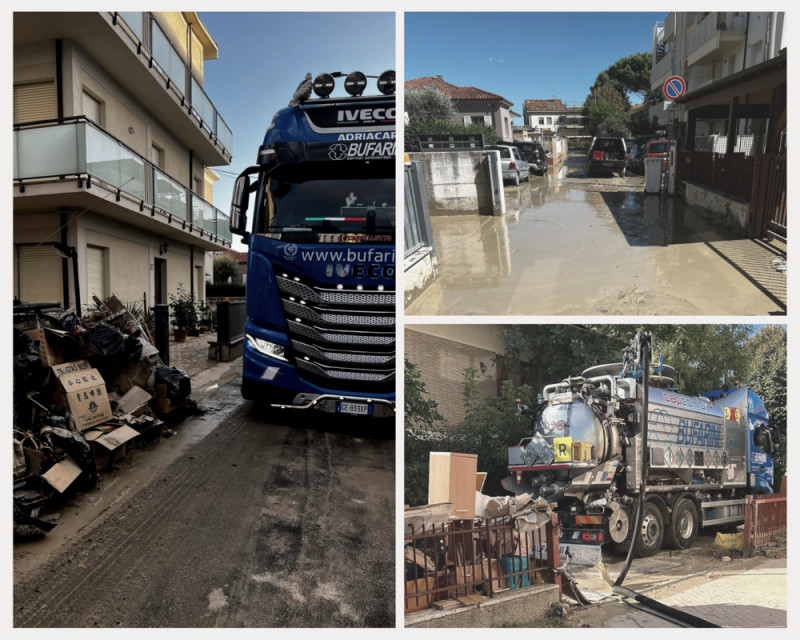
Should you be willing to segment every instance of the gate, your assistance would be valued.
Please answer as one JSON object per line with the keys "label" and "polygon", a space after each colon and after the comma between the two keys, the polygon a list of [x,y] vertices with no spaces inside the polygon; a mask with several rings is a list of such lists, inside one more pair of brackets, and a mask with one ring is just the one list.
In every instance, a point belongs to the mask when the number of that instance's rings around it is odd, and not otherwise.
{"label": "gate", "polygon": [[404,222],[404,257],[407,257],[415,251],[425,246],[433,246],[433,235],[428,207],[427,196],[424,185],[424,180],[421,163],[415,161],[405,164],[404,171],[404,201],[405,205]]}
{"label": "gate", "polygon": [[753,496],[747,496],[743,542],[743,550],[746,555],[774,541],[781,536],[786,536],[787,530],[787,495]]}
{"label": "gate", "polygon": [[774,235],[785,239],[787,235],[786,202],[786,155],[765,154],[755,158],[755,164],[753,182],[753,189],[750,206],[750,225],[749,232],[751,237],[762,237],[768,234]]}

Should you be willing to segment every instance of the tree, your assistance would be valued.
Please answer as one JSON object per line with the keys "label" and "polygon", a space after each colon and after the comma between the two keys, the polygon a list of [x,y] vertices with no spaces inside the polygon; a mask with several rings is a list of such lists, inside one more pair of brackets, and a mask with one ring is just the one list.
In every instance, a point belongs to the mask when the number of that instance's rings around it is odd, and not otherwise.
{"label": "tree", "polygon": [[785,326],[773,325],[766,325],[748,340],[747,348],[748,370],[742,380],[763,400],[769,416],[771,426],[777,427],[781,435],[781,444],[779,452],[775,457],[775,490],[779,487],[779,479],[785,475],[787,464],[787,408],[787,331]]}
{"label": "tree", "polygon": [[239,274],[239,269],[235,260],[229,256],[224,255],[215,255],[213,261],[213,278],[214,284],[226,284],[235,280]]}
{"label": "tree", "polygon": [[607,68],[604,72],[609,79],[618,89],[627,94],[632,93],[644,100],[650,92],[650,80],[652,61],[652,54],[645,52],[641,52],[620,59]]}
{"label": "tree", "polygon": [[494,131],[481,124],[464,125],[457,122],[458,113],[455,101],[435,88],[428,88],[408,90],[405,95],[404,102],[405,109],[408,119],[405,129],[404,146],[406,152],[412,151],[419,151],[419,136],[424,135],[434,135],[474,133],[483,135],[485,144],[491,144],[496,142],[500,139]]}

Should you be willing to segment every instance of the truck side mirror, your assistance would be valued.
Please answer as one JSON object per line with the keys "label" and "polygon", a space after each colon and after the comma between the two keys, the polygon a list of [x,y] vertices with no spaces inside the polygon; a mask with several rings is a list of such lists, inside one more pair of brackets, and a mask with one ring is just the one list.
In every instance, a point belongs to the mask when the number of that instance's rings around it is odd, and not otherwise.
{"label": "truck side mirror", "polygon": [[230,217],[231,221],[230,226],[232,232],[243,236],[247,230],[247,212],[249,205],[250,193],[251,187],[249,175],[242,174],[236,179],[233,190],[230,212]]}

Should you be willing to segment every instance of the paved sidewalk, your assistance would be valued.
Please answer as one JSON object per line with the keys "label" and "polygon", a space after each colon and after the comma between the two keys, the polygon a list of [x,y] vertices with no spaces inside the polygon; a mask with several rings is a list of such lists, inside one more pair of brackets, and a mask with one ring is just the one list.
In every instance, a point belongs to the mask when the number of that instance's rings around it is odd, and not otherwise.
{"label": "paved sidewalk", "polygon": [[232,371],[242,369],[241,357],[227,362],[219,361],[208,358],[209,342],[216,340],[216,333],[206,333],[199,336],[189,337],[182,343],[177,343],[171,338],[169,344],[169,366],[180,368],[187,373],[192,381],[192,397],[202,392],[210,385],[224,377]]}

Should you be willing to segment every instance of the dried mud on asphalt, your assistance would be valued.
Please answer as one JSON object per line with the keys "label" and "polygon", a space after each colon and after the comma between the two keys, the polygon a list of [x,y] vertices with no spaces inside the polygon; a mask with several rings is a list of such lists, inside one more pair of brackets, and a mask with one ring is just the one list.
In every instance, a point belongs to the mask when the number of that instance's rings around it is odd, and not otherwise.
{"label": "dried mud on asphalt", "polygon": [[374,437],[375,425],[353,420],[328,423],[318,416],[303,416],[286,425],[268,424],[245,402],[208,434],[150,480],[132,499],[121,499],[104,513],[98,526],[87,527],[35,569],[17,576],[14,592],[14,626],[21,627],[394,627],[394,428],[386,428],[387,437]]}
{"label": "dried mud on asphalt", "polygon": [[[680,602],[680,595],[697,587],[712,584],[722,576],[741,575],[748,571],[755,570],[770,560],[762,556],[743,558],[741,552],[721,550],[713,547],[713,534],[700,536],[695,547],[682,551],[663,550],[651,558],[634,558],[629,572],[623,584],[624,587],[663,603]],[[568,615],[562,626],[577,628],[650,627],[676,627],[680,626],[650,613],[637,609],[616,596],[608,581],[614,582],[624,564],[624,557],[603,554],[604,567],[572,567],[579,587],[594,603],[585,607],[571,601]],[[677,606],[682,610],[695,609],[695,615],[709,619],[707,605],[698,598],[691,607]],[[776,610],[766,618],[785,624],[785,611]],[[754,626],[766,626],[763,619],[752,618]],[[724,620],[715,620],[723,626],[740,626],[735,624],[726,624]],[[786,557],[784,549],[774,557]],[[758,615],[764,616],[763,608]]]}
{"label": "dried mud on asphalt", "polygon": [[584,158],[572,155],[561,169],[505,190],[507,212],[504,216],[456,215],[431,217],[439,272],[435,280],[405,307],[408,315],[699,315],[786,314],[786,272],[777,272],[772,263],[786,248],[764,242],[741,238],[703,210],[684,203],[682,199],[644,193],[644,177],[636,175],[586,177]]}

